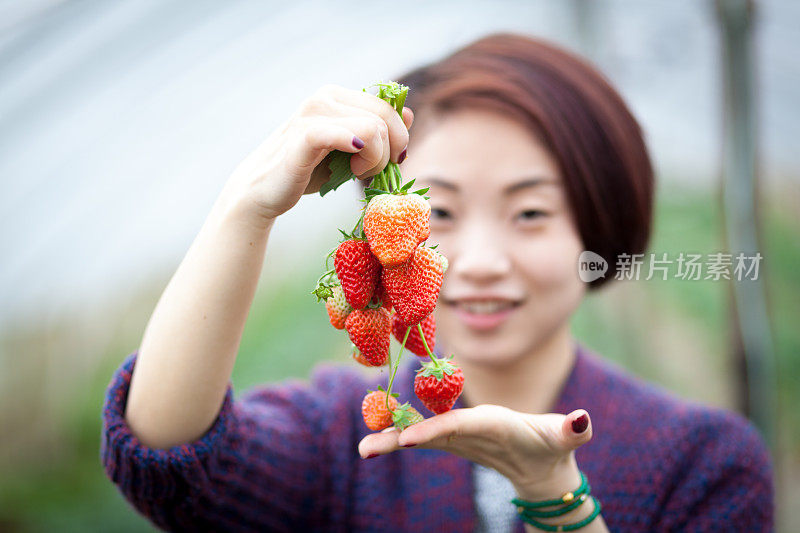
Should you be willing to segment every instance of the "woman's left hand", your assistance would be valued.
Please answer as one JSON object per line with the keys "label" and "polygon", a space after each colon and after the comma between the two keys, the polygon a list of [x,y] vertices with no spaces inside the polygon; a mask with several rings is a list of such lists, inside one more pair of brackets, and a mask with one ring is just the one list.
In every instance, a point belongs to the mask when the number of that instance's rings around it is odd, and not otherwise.
{"label": "woman's left hand", "polygon": [[579,487],[580,476],[573,452],[592,438],[591,423],[587,411],[577,409],[567,415],[555,414],[531,414],[518,412],[502,406],[484,404],[469,408],[456,409],[434,416],[400,431],[393,429],[368,435],[359,443],[359,453],[364,459],[374,454],[382,455],[408,447],[438,449],[449,452],[494,469],[511,481],[521,498],[532,500],[553,498]]}

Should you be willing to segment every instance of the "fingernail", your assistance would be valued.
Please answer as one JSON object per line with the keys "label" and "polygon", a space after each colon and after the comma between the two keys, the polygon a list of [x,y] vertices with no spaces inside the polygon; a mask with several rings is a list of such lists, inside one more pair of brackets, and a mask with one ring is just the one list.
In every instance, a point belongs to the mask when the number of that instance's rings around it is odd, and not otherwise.
{"label": "fingernail", "polygon": [[380,454],[374,453],[370,454],[365,458],[368,459],[373,458],[378,456]]}
{"label": "fingernail", "polygon": [[398,157],[398,164],[402,163],[405,159],[407,154],[407,148],[403,150]]}
{"label": "fingernail", "polygon": [[589,421],[587,414],[583,414],[572,422],[572,428],[574,432],[579,434],[584,432],[587,429]]}
{"label": "fingernail", "polygon": [[413,443],[409,443],[409,444],[402,445],[402,447],[407,447],[405,448],[412,447],[416,446],[417,445]]}
{"label": "fingernail", "polygon": [[362,149],[365,145],[365,142],[355,135],[352,140],[352,143],[354,147],[358,149]]}

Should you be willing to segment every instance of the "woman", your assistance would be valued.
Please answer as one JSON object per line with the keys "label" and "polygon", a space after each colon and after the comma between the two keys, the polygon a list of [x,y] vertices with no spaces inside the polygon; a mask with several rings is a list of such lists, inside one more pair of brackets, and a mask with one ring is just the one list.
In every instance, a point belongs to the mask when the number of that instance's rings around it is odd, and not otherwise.
{"label": "woman", "polygon": [[[409,146],[410,108],[400,116],[375,96],[334,86],[319,90],[236,169],[155,309],[140,345],[114,377],[107,398],[102,456],[109,476],[140,511],[161,527],[177,529],[314,531],[540,531],[571,523],[585,532],[616,530],[770,530],[772,526],[772,480],[768,452],[754,428],[736,414],[684,402],[613,367],[577,344],[570,336],[569,321],[585,294],[613,276],[616,255],[644,251],[650,229],[653,183],[648,155],[638,125],[619,96],[591,66],[561,49],[525,37],[501,34],[487,37],[398,81],[412,87],[408,103],[419,117]],[[454,354],[465,375],[465,388],[454,409],[403,430],[368,434],[360,414],[361,397],[374,384],[353,368],[319,365],[308,384],[296,380],[258,389],[234,402],[229,379],[274,219],[328,179],[324,159],[332,149],[352,153],[351,170],[363,180],[377,174],[391,158],[420,186],[431,186],[431,239],[450,260],[437,309],[437,351]],[[523,521],[516,505],[556,499],[580,486],[584,475],[592,497],[558,516]],[[580,251],[592,250],[608,260],[611,272],[587,286],[576,275]],[[416,361],[405,362],[394,382],[402,400],[426,413],[412,391]]]}

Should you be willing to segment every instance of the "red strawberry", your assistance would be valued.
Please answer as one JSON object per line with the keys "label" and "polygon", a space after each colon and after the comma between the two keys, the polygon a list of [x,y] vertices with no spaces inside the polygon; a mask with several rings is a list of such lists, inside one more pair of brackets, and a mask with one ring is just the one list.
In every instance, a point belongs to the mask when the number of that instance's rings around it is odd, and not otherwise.
{"label": "red strawberry", "polygon": [[[364,357],[360,350],[354,345],[352,347],[352,358],[357,362],[365,366],[370,367],[374,366],[367,360]],[[385,366],[388,361],[388,359],[384,364],[379,366]]]}
{"label": "red strawberry", "polygon": [[345,325],[345,321],[347,317],[353,309],[346,300],[341,286],[334,286],[332,289],[333,295],[326,300],[325,305],[332,325],[337,329],[344,329]]}
{"label": "red strawberry", "polygon": [[389,410],[387,410],[387,396],[385,391],[380,386],[378,391],[369,391],[362,401],[362,415],[368,428],[374,431],[380,431],[392,425],[393,419],[391,410],[397,409],[399,403],[397,399],[398,393],[392,393],[388,398],[388,402]]}
{"label": "red strawberry", "polygon": [[453,355],[448,359],[436,359],[438,365],[432,361],[424,363],[415,376],[414,389],[417,396],[428,409],[436,414],[440,414],[450,410],[463,390],[464,378],[462,370],[451,361]]}
{"label": "red strawberry", "polygon": [[390,314],[382,307],[375,309],[368,308],[362,309],[356,309],[350,313],[345,322],[345,328],[348,332],[350,339],[361,352],[366,360],[374,366],[382,366],[388,358],[391,331]]}
{"label": "red strawberry", "polygon": [[371,199],[365,210],[363,221],[363,228],[372,251],[384,267],[392,267],[406,262],[418,245],[430,236],[430,221],[431,207],[427,200],[417,194],[380,194]]}
{"label": "red strawberry", "polygon": [[383,268],[382,281],[401,320],[407,325],[414,326],[427,316],[434,310],[443,278],[446,261],[438,252],[426,247],[418,247],[414,252],[409,261],[394,268]]}
{"label": "red strawberry", "polygon": [[[423,357],[429,357],[423,344],[417,327],[413,326],[406,341],[405,348],[417,355]],[[436,326],[433,314],[430,314],[420,322],[428,347],[432,352],[434,348]],[[406,333],[408,327],[400,318],[396,313],[392,317],[392,330],[394,336],[401,344]]]}
{"label": "red strawberry", "polygon": [[335,253],[334,266],[336,274],[343,289],[347,302],[355,309],[362,309],[368,304],[373,295],[376,286],[380,278],[380,264],[371,251],[367,241],[356,239],[349,239],[339,245]]}

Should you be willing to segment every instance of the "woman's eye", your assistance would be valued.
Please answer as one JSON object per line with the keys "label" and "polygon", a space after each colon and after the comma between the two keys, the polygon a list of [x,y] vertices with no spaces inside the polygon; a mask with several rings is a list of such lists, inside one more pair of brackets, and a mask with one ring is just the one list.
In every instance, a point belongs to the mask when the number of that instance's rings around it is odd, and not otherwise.
{"label": "woman's eye", "polygon": [[524,221],[529,221],[537,219],[546,216],[546,213],[542,211],[530,209],[531,210],[526,210],[522,211],[518,214],[518,218]]}
{"label": "woman's eye", "polygon": [[433,208],[432,206],[431,213],[431,218],[444,219],[450,219],[451,217],[450,212],[444,209],[438,208]]}

